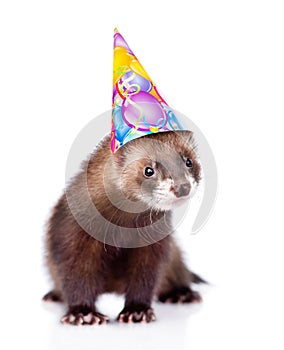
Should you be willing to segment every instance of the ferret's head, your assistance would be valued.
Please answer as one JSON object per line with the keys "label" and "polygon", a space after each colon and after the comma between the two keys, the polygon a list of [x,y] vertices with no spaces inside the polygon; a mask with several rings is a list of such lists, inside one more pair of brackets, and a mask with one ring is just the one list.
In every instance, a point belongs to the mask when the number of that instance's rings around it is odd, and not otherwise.
{"label": "ferret's head", "polygon": [[128,199],[141,202],[149,208],[153,208],[163,211],[172,209],[175,206],[183,202],[194,194],[200,179],[200,165],[197,159],[196,148],[194,144],[192,132],[186,131],[170,131],[153,134],[138,138],[129,142],[119,149],[115,154],[115,162],[116,172],[119,178],[118,185]]}

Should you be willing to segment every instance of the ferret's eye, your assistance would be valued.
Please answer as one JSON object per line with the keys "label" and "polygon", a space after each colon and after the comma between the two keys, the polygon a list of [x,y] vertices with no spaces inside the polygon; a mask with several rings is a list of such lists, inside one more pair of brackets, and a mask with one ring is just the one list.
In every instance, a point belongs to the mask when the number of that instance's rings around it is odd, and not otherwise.
{"label": "ferret's eye", "polygon": [[186,166],[190,168],[193,166],[191,159],[187,158],[186,161]]}
{"label": "ferret's eye", "polygon": [[150,167],[146,167],[144,171],[144,173],[146,177],[150,177],[154,175],[154,170]]}

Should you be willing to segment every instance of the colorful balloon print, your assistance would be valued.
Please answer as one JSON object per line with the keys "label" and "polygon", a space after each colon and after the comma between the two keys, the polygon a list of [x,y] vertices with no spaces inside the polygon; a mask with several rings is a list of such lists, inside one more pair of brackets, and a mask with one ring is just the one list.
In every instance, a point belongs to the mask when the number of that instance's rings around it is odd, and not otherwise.
{"label": "colorful balloon print", "polygon": [[111,145],[111,151],[114,153],[123,145],[132,140],[148,134],[167,131],[183,130],[182,126],[171,109],[160,95],[155,85],[120,33],[115,29],[114,40],[113,84],[113,99],[112,122]]}
{"label": "colorful balloon print", "polygon": [[152,95],[144,91],[140,91],[140,92],[131,96],[123,101],[122,110],[122,115],[126,124],[133,128],[143,131],[157,131],[166,124],[167,120],[167,116],[165,111],[160,102],[155,99]]}
{"label": "colorful balloon print", "polygon": [[123,75],[119,81],[119,86],[122,87],[123,92],[124,92],[128,89],[129,94],[130,93],[138,93],[138,89],[140,91],[144,91],[148,92],[151,91],[152,87],[152,83],[148,80],[132,71],[128,71]]}

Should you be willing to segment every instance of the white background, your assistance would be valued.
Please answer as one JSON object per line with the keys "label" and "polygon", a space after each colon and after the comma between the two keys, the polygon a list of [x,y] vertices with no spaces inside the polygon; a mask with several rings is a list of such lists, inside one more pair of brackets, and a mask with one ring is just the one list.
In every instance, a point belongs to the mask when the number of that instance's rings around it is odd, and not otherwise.
{"label": "white background", "polygon": [[[1,200],[1,318],[1,349],[100,349],[107,348],[172,349],[189,348],[193,350],[222,349],[283,349],[283,295],[283,187],[284,51],[283,46],[284,20],[284,6],[282,1],[241,0],[235,1],[169,1],[165,0],[123,1],[0,1],[0,32]],[[171,105],[191,117],[208,139],[216,158],[219,177],[218,197],[213,214],[205,227],[195,236],[189,236],[186,220],[179,231],[182,248],[190,257],[190,266],[213,284],[203,292],[204,300],[202,306],[187,306],[155,305],[158,322],[148,325],[118,325],[114,323],[98,328],[60,326],[59,319],[64,312],[64,306],[42,304],[40,299],[50,286],[43,267],[43,226],[49,211],[64,187],[65,164],[69,149],[78,133],[93,117],[111,108],[112,56],[112,34],[116,25]],[[124,300],[106,295],[100,302],[100,310],[114,318],[122,306]]]}

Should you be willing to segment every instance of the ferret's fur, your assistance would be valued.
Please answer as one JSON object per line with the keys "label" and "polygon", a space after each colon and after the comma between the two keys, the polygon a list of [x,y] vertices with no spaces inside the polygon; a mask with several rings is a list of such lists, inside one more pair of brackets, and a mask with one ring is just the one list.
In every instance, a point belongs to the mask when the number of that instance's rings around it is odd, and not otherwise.
{"label": "ferret's fur", "polygon": [[[71,182],[55,207],[48,224],[46,246],[48,267],[54,283],[54,289],[44,296],[44,300],[63,301],[68,304],[68,312],[62,319],[62,323],[75,324],[101,324],[107,322],[108,318],[97,311],[95,303],[98,296],[107,292],[113,292],[125,295],[125,307],[118,316],[119,322],[148,322],[156,320],[151,304],[154,297],[163,302],[192,302],[201,300],[200,295],[191,289],[191,284],[204,282],[200,277],[188,270],[182,259],[181,252],[172,236],[171,208],[191,196],[200,179],[200,166],[196,156],[192,133],[185,131],[177,132],[163,132],[142,137],[127,143],[114,154],[110,153],[110,136],[105,138],[83,166],[81,171]],[[150,177],[145,176],[145,167],[151,167],[154,171],[154,175]],[[186,159],[191,159],[192,167],[186,167]]]}

